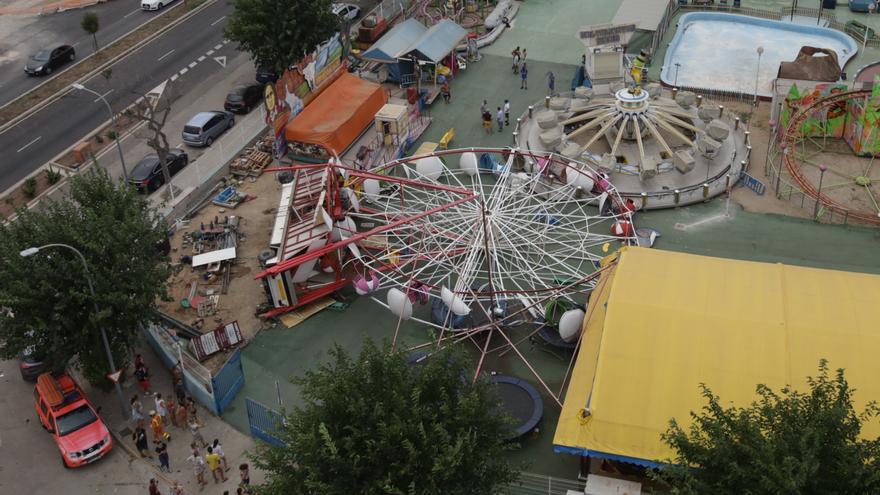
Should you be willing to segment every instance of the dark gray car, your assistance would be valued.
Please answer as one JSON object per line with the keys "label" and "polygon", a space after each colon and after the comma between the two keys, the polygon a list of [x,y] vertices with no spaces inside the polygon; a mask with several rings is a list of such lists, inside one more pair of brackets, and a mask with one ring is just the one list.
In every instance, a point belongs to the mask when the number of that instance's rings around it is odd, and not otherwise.
{"label": "dark gray car", "polygon": [[184,127],[182,134],[183,143],[197,147],[210,146],[218,136],[234,125],[234,113],[226,111],[209,111],[207,112],[200,112],[190,119]]}

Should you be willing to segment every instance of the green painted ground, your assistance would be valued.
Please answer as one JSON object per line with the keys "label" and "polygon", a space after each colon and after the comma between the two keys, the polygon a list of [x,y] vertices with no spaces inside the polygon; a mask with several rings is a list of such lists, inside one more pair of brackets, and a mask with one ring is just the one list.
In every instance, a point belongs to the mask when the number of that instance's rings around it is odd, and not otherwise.
{"label": "green painted ground", "polygon": [[[483,50],[483,60],[473,64],[452,84],[452,104],[445,106],[439,98],[430,110],[434,121],[422,139],[436,142],[449,127],[456,127],[457,135],[452,147],[510,146],[512,128],[487,136],[481,127],[478,108],[485,98],[494,110],[506,98],[512,101],[512,120],[531,104],[540,105],[546,91],[546,72],[555,71],[558,89],[567,89],[582,49],[574,34],[581,25],[610,21],[622,0],[581,1],[573,0],[526,0],[512,28],[495,45]],[[709,203],[686,208],[639,214],[637,224],[656,228],[662,232],[656,248],[723,257],[880,273],[880,230],[824,225],[796,218],[748,213],[720,199]],[[335,343],[357,353],[366,335],[376,339],[392,338],[397,321],[388,311],[368,299],[360,298],[345,312],[324,311],[293,329],[279,329],[261,332],[242,352],[247,383],[224,418],[241,430],[248,431],[243,397],[250,397],[277,409],[279,393],[286,407],[298,404],[298,390],[286,380],[323,361],[329,348]],[[530,471],[573,479],[577,472],[576,457],[552,454],[552,437],[559,411],[545,393],[545,417],[537,437],[524,439],[522,448],[510,457],[528,462]],[[566,356],[551,354],[546,348],[525,342],[518,347],[556,391],[569,360]],[[519,90],[520,80],[510,72],[510,50],[518,45],[529,49],[530,90]],[[528,369],[512,354],[486,362],[485,369],[524,377],[537,386]],[[410,322],[401,328],[401,338],[410,343],[422,342],[429,338],[429,331]],[[842,20],[850,13],[843,2],[836,12]],[[784,2],[745,2],[747,4],[779,5]],[[876,26],[880,31],[880,16],[876,16]],[[676,223],[685,225],[684,230],[676,229]],[[654,60],[663,60],[662,51]],[[863,64],[861,57],[853,65]]]}

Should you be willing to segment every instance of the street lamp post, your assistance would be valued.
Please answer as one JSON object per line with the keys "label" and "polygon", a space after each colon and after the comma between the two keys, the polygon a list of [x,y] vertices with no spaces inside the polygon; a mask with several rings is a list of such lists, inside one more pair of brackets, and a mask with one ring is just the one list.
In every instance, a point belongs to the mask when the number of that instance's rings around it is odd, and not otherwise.
{"label": "street lamp post", "polygon": [[677,82],[680,66],[681,64],[677,62],[673,65],[675,65],[676,69],[674,81],[674,87],[678,87]]}
{"label": "street lamp post", "polygon": [[79,83],[74,83],[71,87],[75,89],[88,92],[96,96],[104,103],[111,118],[111,121],[115,135],[114,139],[122,167],[124,180],[128,182],[128,175],[120,142],[120,137],[118,129],[116,117],[109,103],[104,96],[95,91],[92,90]]}
{"label": "street lamp post", "polygon": [[[30,247],[20,252],[21,257],[29,257],[44,249],[52,247],[59,247],[71,250],[78,255],[82,263],[88,286],[92,300],[93,307],[96,317],[99,311],[93,284],[87,262],[84,256],[78,249],[66,244],[57,243],[53,243],[38,247]],[[99,327],[104,347],[110,367],[110,372],[112,373],[117,371],[113,358],[106,333],[103,326]],[[116,392],[119,400],[123,419],[128,419],[128,411],[120,384],[117,379],[114,383]]]}
{"label": "street lamp post", "polygon": [[817,197],[815,202],[813,216],[814,220],[817,219],[818,212],[821,195],[823,181],[825,173],[828,169],[827,165],[823,164],[819,166],[820,172],[820,177],[818,187]]}
{"label": "street lamp post", "polygon": [[763,46],[758,46],[757,49],[758,59],[756,69],[755,83],[754,100],[753,104],[757,108],[758,100],[758,84],[760,69],[760,65],[761,57],[764,51]]}

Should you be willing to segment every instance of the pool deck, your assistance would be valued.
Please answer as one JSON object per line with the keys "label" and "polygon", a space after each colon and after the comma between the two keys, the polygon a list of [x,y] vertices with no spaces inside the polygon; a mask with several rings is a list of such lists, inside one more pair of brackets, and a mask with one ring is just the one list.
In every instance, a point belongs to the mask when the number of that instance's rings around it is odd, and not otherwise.
{"label": "pool deck", "polygon": [[[457,128],[452,147],[487,146],[510,146],[513,140],[509,130],[487,136],[481,128],[478,107],[485,98],[493,109],[509,98],[514,116],[546,95],[546,72],[555,71],[558,88],[567,88],[583,48],[575,38],[575,30],[584,25],[611,21],[621,1],[584,2],[577,0],[527,0],[522,6],[512,27],[498,42],[482,51],[483,59],[473,64],[452,83],[452,103],[446,106],[439,100],[429,109],[434,122],[412,149],[416,150],[423,141],[437,142],[448,128]],[[656,228],[662,234],[654,248],[732,258],[876,273],[880,273],[880,230],[823,224],[785,216],[744,212],[736,203],[718,199],[706,204],[638,214],[638,225]],[[242,356],[247,382],[224,418],[243,432],[248,430],[243,398],[248,397],[277,408],[279,397],[287,409],[300,404],[298,389],[287,380],[326,360],[328,348],[337,343],[352,352],[358,352],[366,336],[379,340],[392,337],[397,321],[389,312],[367,298],[352,299],[352,306],[341,312],[326,310],[291,329],[279,328],[262,332],[244,348]],[[552,439],[559,410],[545,395],[545,416],[537,435],[522,440],[522,447],[509,455],[513,460],[526,462],[528,471],[572,479],[577,475],[578,461],[574,456],[553,454]],[[525,343],[519,348],[557,391],[568,360],[565,355]],[[528,48],[529,90],[519,90],[519,78],[510,73],[510,51],[517,46]],[[524,365],[510,355],[489,360],[484,369],[522,377],[537,385]],[[410,344],[429,340],[429,330],[410,322],[401,326],[401,338]],[[880,50],[869,49],[868,55],[859,54],[847,70],[880,58]],[[780,7],[789,3],[746,1],[744,5]],[[837,10],[839,20],[848,10],[842,2]],[[880,31],[880,16],[874,17],[870,23]],[[656,79],[657,63],[650,70]],[[861,20],[868,15],[852,14]],[[662,60],[662,51],[654,60]],[[764,160],[761,152],[755,159]],[[251,242],[264,242],[254,237]]]}

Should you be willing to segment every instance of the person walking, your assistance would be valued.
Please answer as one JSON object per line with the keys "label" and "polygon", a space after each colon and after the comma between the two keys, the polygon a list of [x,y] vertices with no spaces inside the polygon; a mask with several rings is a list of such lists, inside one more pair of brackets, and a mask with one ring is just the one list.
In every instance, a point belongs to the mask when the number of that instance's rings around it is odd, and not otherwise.
{"label": "person walking", "polygon": [[187,425],[180,425],[178,422],[178,418],[176,412],[178,406],[174,400],[167,401],[167,412],[168,420],[172,426],[179,427],[184,427]]}
{"label": "person walking", "polygon": [[143,426],[144,418],[143,409],[143,405],[138,395],[134,394],[130,400],[131,410],[131,419],[135,426]]}
{"label": "person walking", "polygon": [[145,365],[136,366],[134,375],[137,380],[139,385],[143,391],[145,396],[151,395],[150,390],[149,372]]}
{"label": "person walking", "polygon": [[194,420],[198,423],[200,423],[198,419],[198,413],[196,404],[192,398],[193,397],[187,397],[187,413],[190,419]]}
{"label": "person walking", "polygon": [[555,94],[555,75],[552,71],[548,71],[546,75],[546,76],[548,80],[548,87],[549,95],[552,96]]}
{"label": "person walking", "polygon": [[521,59],[521,63],[525,64],[526,63],[527,55],[527,49],[523,48],[522,53]]}
{"label": "person walking", "polygon": [[240,486],[245,487],[245,491],[249,489],[250,481],[249,470],[249,466],[246,462],[239,465],[239,472],[241,481],[240,482]]}
{"label": "person walking", "polygon": [[527,82],[528,72],[527,63],[523,62],[520,70],[521,82],[521,89],[527,90],[528,88]]}
{"label": "person walking", "polygon": [[513,74],[517,74],[519,71],[519,66],[521,58],[521,54],[519,45],[511,52],[512,60],[512,70]]}
{"label": "person walking", "polygon": [[156,451],[160,465],[160,470],[170,473],[171,472],[169,455],[167,449],[167,445],[164,441],[158,440],[156,443],[155,451]]}
{"label": "person walking", "polygon": [[151,410],[149,414],[150,414],[151,418],[151,428],[154,434],[154,440],[170,441],[171,437],[165,430],[165,426],[161,415],[160,415],[155,411]]}
{"label": "person walking", "polygon": [[194,417],[190,417],[189,421],[189,425],[190,431],[192,435],[193,441],[193,445],[199,444],[198,445],[203,448],[207,446],[207,443],[204,438],[200,430],[200,426]]}
{"label": "person walking", "polygon": [[191,455],[187,460],[191,462],[196,480],[199,485],[200,491],[206,485],[208,484],[205,478],[206,465],[205,461],[200,454],[198,448],[193,448]]}
{"label": "person walking", "polygon": [[177,418],[178,425],[182,428],[188,428],[188,423],[187,419],[188,415],[187,412],[187,408],[182,401],[178,405],[176,409],[175,414]]}
{"label": "person walking", "polygon": [[504,122],[504,113],[501,107],[499,107],[501,106],[497,107],[496,118],[496,122],[498,126],[498,131],[500,134],[503,130]]}
{"label": "person walking", "polygon": [[482,120],[484,129],[487,134],[492,135],[492,117],[490,112],[487,109],[482,115]]}
{"label": "person walking", "polygon": [[144,428],[139,424],[135,429],[133,433],[132,438],[139,453],[144,457],[152,458],[149,449],[149,444],[146,432]]}
{"label": "person walking", "polygon": [[157,393],[154,400],[155,408],[156,412],[162,417],[164,426],[169,424],[168,417],[168,410],[166,402],[162,397],[162,393]]}
{"label": "person walking", "polygon": [[505,117],[505,124],[506,126],[510,126],[510,105],[509,100],[505,99],[504,102],[503,108]]}
{"label": "person walking", "polygon": [[151,478],[149,481],[149,495],[161,495],[161,493],[159,489],[157,480],[155,478]]}
{"label": "person walking", "polygon": [[174,382],[174,392],[177,399],[178,404],[182,406],[185,404],[186,398],[186,391],[183,379]]}
{"label": "person walking", "polygon": [[224,471],[229,471],[228,464],[222,446],[219,441],[219,439],[214,439],[211,446],[214,452],[219,455],[223,465]]}
{"label": "person walking", "polygon": [[216,453],[210,445],[207,449],[207,454],[205,457],[205,461],[212,474],[212,476],[216,484],[221,482],[218,478],[218,473],[223,482],[228,481],[221,467],[221,457]]}

